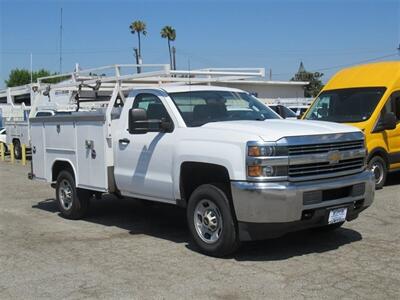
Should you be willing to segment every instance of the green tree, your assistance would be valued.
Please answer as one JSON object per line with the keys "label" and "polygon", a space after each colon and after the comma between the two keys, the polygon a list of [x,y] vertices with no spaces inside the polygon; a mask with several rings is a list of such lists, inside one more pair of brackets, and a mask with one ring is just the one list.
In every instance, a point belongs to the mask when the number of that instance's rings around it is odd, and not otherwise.
{"label": "green tree", "polygon": [[298,71],[291,80],[292,81],[306,81],[310,83],[305,87],[305,97],[315,97],[320,92],[324,85],[320,79],[324,74],[323,73],[315,72],[308,72],[304,67],[303,62],[301,62]]}
{"label": "green tree", "polygon": [[133,34],[137,33],[138,37],[138,53],[140,58],[141,56],[141,35],[145,36],[147,35],[146,26],[145,22],[139,20],[135,20],[137,21],[132,22],[130,26],[129,27],[131,31],[132,35]]}
{"label": "green tree", "polygon": [[170,42],[175,40],[176,38],[176,31],[173,27],[169,26],[164,26],[166,27],[163,27],[160,33],[162,38],[167,38],[168,44],[169,54],[170,60],[170,64],[172,70],[173,68],[173,63],[171,50],[171,46]]}
{"label": "green tree", "polygon": [[29,71],[25,69],[20,69],[16,68],[18,69],[14,69],[10,72],[8,80],[5,80],[5,83],[7,87],[11,87],[23,85],[30,83],[31,80]]}
{"label": "green tree", "polygon": [[[8,80],[5,80],[6,86],[9,87],[13,87],[28,84],[31,82],[31,76],[30,71],[29,71],[25,69],[19,69],[17,68],[12,70],[11,69]],[[40,69],[32,72],[32,82],[36,82],[38,78],[50,76],[55,75],[57,75],[57,73],[53,73],[53,74],[49,71],[44,69]],[[63,76],[61,77],[45,80],[46,83],[57,83],[64,80],[69,79],[69,76]]]}

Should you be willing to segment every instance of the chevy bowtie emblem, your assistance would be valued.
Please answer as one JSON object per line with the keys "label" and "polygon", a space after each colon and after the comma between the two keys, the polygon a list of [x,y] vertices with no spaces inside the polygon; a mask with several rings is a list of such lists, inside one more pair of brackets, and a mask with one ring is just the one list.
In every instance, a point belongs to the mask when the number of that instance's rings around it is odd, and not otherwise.
{"label": "chevy bowtie emblem", "polygon": [[327,155],[328,160],[330,164],[334,164],[338,163],[341,159],[341,155],[340,151],[336,150],[332,151],[329,151]]}

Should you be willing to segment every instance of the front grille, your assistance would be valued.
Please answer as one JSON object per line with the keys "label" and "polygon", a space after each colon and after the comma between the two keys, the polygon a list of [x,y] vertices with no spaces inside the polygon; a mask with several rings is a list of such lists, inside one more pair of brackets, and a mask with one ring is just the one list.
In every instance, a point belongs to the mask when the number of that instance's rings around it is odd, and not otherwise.
{"label": "front grille", "polygon": [[335,150],[343,151],[348,150],[352,150],[361,149],[364,147],[364,143],[361,139],[356,141],[351,141],[331,143],[327,143],[308,145],[303,145],[289,146],[288,150],[289,152],[289,156],[299,155],[324,153]]}
{"label": "front grille", "polygon": [[[295,181],[308,180],[333,177],[336,176],[343,176],[349,174],[353,174],[360,171],[364,168],[364,157],[359,151],[364,149],[364,140],[354,140],[331,143],[326,143],[288,146],[289,161],[293,162],[289,165],[288,174],[289,178]],[[341,159],[338,161],[330,161],[329,156],[332,151],[340,154]]]}
{"label": "front grille", "polygon": [[342,160],[335,164],[331,164],[328,162],[318,163],[314,163],[298,165],[293,165],[289,166],[289,177],[295,178],[300,177],[307,176],[313,176],[322,175],[339,172],[357,170],[363,168],[364,162],[364,158],[356,158],[354,159]]}

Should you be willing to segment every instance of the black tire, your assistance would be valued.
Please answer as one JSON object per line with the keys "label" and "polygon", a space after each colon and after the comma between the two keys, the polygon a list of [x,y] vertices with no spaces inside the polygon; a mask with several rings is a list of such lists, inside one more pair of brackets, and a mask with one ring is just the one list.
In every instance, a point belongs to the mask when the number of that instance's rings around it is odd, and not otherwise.
{"label": "black tire", "polygon": [[317,231],[324,232],[328,232],[336,230],[342,227],[342,225],[346,222],[338,222],[340,223],[336,223],[323,226],[314,228]]}
{"label": "black tire", "polygon": [[[68,171],[61,171],[57,177],[56,190],[56,197],[58,206],[61,213],[63,217],[74,220],[83,218],[86,213],[88,209],[90,198],[93,194],[93,193],[87,190],[76,188],[74,176]],[[65,195],[70,193],[71,202],[65,200]],[[71,192],[66,192],[68,188]],[[70,202],[67,206],[66,202]]]}
{"label": "black tire", "polygon": [[[187,209],[187,216],[188,226],[191,234],[192,240],[199,251],[207,255],[218,257],[222,257],[230,254],[236,251],[240,244],[236,227],[236,222],[234,217],[231,212],[228,198],[225,192],[220,188],[214,185],[208,184],[199,186],[190,197]],[[213,231],[214,233],[219,231],[218,238],[213,242],[211,236],[206,234],[202,235],[198,230],[199,227],[195,224],[196,220],[200,223],[200,227],[206,228],[206,223],[208,226],[216,224],[209,221],[209,215],[204,218],[206,212],[210,212],[216,216],[218,220],[217,225],[222,224],[221,228],[214,226],[219,229]],[[199,212],[195,218],[197,207],[205,210],[203,217]]]}
{"label": "black tire", "polygon": [[377,155],[371,158],[368,163],[368,169],[369,169],[374,172],[375,179],[376,189],[382,189],[385,183],[387,176],[387,163],[381,156]]}
{"label": "black tire", "polygon": [[14,153],[14,157],[17,159],[21,159],[22,157],[22,150],[21,145],[19,140],[14,140],[13,143]]}

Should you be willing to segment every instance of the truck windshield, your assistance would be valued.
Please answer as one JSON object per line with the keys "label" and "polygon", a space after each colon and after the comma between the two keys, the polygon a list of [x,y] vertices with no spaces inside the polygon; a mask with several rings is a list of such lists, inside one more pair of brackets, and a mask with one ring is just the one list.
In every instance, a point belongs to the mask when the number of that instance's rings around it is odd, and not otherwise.
{"label": "truck windshield", "polygon": [[386,89],[383,87],[369,87],[367,88],[353,88],[345,89],[329,90],[322,92],[312,105],[310,109],[306,114],[304,119],[311,120],[319,120],[343,123],[361,122],[369,119],[383,95]]}
{"label": "truck windshield", "polygon": [[272,110],[255,98],[247,93],[224,91],[194,91],[192,92],[182,92],[169,94],[179,111],[187,126],[192,127],[200,126],[210,122],[214,122],[240,120],[253,120],[280,119]]}

